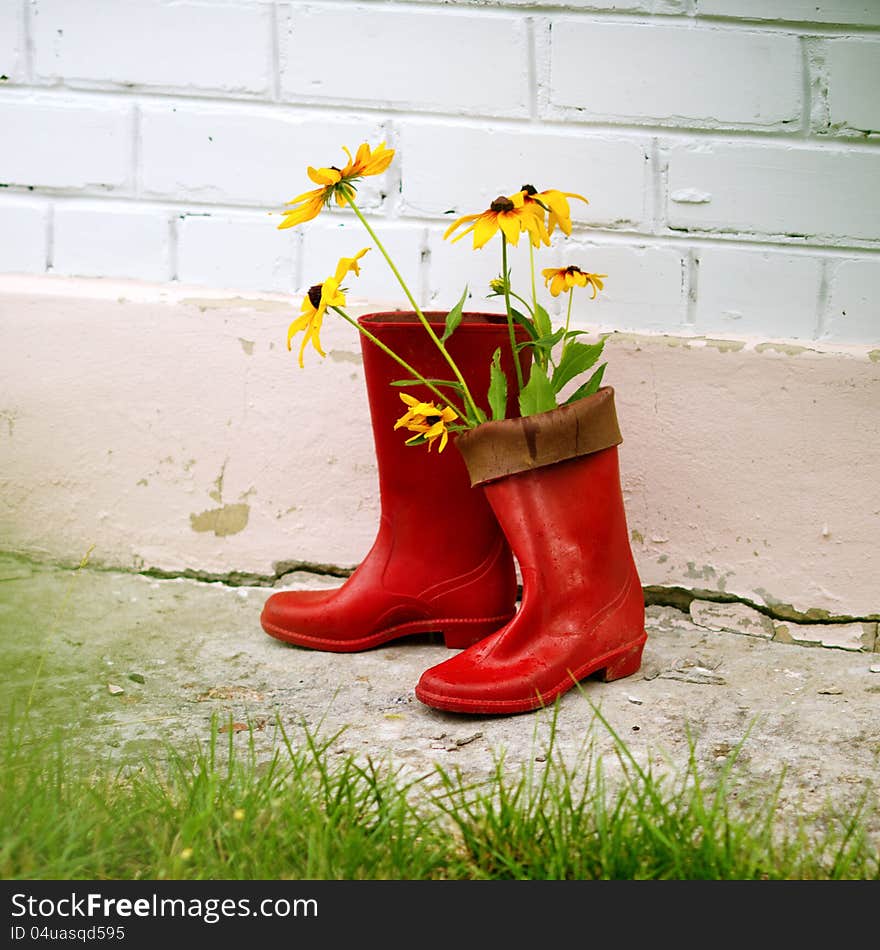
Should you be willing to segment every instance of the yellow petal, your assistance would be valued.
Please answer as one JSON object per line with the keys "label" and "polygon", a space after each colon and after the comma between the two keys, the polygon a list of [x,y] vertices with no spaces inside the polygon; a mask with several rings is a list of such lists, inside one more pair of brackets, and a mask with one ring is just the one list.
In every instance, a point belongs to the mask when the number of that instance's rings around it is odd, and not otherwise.
{"label": "yellow petal", "polygon": [[466,215],[459,218],[450,225],[444,233],[443,238],[445,239],[461,225],[465,223],[474,221],[481,215],[477,214],[469,214],[471,215]]}
{"label": "yellow petal", "polygon": [[501,229],[510,244],[515,245],[518,243],[520,233],[522,229],[520,216],[510,212],[500,212],[498,215],[498,225]]}
{"label": "yellow petal", "polygon": [[494,212],[485,212],[478,216],[473,226],[473,231],[474,237],[473,246],[475,249],[484,246],[494,235],[498,231],[499,225],[499,215]]}
{"label": "yellow petal", "polygon": [[307,170],[308,177],[317,184],[325,186],[338,184],[342,177],[340,170],[333,168],[322,168],[316,169],[310,166]]}

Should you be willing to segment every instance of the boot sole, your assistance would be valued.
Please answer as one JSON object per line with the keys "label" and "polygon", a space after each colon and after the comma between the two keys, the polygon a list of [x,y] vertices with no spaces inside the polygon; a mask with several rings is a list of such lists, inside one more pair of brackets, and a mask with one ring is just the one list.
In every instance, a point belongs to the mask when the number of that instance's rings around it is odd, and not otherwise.
{"label": "boot sole", "polygon": [[416,634],[437,633],[443,636],[446,647],[450,649],[464,649],[478,642],[508,623],[513,618],[512,614],[483,618],[460,618],[414,621],[388,628],[361,638],[343,640],[339,639],[319,638],[289,630],[261,620],[261,626],[266,633],[276,639],[300,646],[326,652],[342,653],[359,652],[377,647],[389,641]]}
{"label": "boot sole", "polygon": [[555,686],[544,693],[519,699],[501,700],[473,700],[432,693],[418,685],[415,689],[416,697],[426,705],[445,711],[478,714],[499,715],[533,711],[547,706],[582,680],[594,675],[607,682],[633,675],[639,670],[644,646],[648,636],[643,635],[640,639],[607,654],[592,659]]}

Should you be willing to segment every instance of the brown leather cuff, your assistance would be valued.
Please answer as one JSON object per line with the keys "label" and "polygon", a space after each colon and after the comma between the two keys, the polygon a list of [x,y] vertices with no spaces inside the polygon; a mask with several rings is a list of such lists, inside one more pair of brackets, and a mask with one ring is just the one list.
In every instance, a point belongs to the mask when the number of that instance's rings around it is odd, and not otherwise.
{"label": "brown leather cuff", "polygon": [[557,462],[590,454],[620,444],[622,440],[615,409],[613,387],[602,387],[595,394],[547,412],[525,417],[490,421],[459,434],[455,443],[467,466],[472,487],[495,479],[553,464]]}

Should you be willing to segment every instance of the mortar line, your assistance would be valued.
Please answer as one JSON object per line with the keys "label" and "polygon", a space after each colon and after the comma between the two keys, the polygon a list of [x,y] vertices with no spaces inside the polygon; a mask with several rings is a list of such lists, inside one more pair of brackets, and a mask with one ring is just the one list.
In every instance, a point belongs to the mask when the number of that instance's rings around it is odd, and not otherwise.
{"label": "mortar line", "polygon": [[830,260],[822,259],[820,266],[820,279],[817,300],[816,324],[814,334],[814,340],[821,340],[828,329],[830,315],[828,309],[830,294],[830,283],[832,278],[830,272]]}
{"label": "mortar line", "polygon": [[270,28],[270,67],[272,71],[271,82],[271,97],[276,102],[280,100],[280,89],[281,85],[280,70],[280,42],[278,18],[279,14],[277,3],[273,2],[271,7]]}
{"label": "mortar line", "polygon": [[35,84],[34,65],[34,52],[33,29],[29,0],[21,0],[22,20],[23,28],[25,59],[25,75],[28,83]]}
{"label": "mortar line", "polygon": [[534,17],[528,15],[524,20],[526,32],[527,60],[528,106],[529,117],[536,122],[539,117],[538,106],[538,98],[537,55]]}

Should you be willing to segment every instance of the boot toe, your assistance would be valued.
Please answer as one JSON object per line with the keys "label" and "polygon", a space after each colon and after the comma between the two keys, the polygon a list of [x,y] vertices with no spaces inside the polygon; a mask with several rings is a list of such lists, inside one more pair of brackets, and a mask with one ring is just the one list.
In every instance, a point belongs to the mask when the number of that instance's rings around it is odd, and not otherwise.
{"label": "boot toe", "polygon": [[294,637],[303,630],[304,626],[328,600],[329,591],[310,591],[282,591],[272,594],[264,604],[260,619],[261,625],[266,633],[278,639],[295,642]]}

